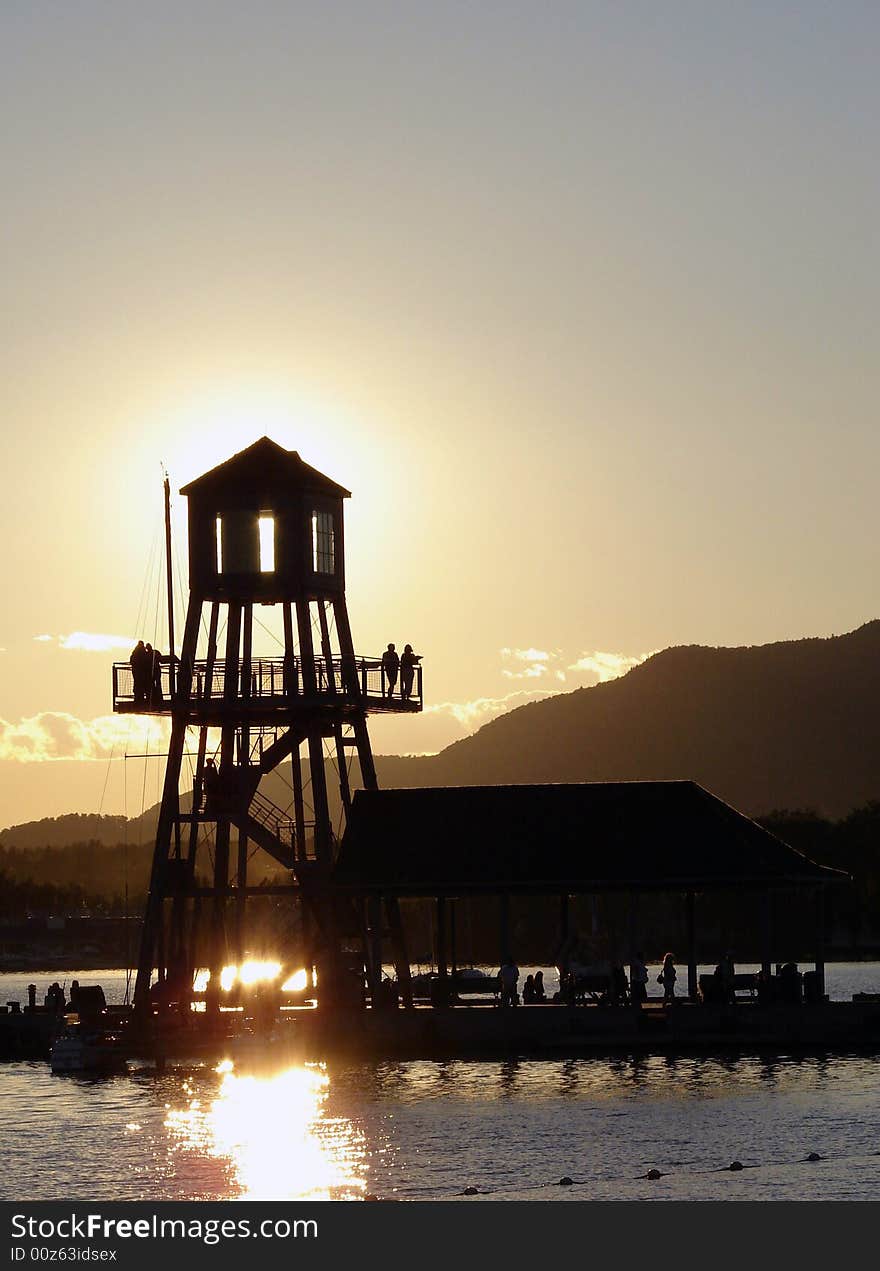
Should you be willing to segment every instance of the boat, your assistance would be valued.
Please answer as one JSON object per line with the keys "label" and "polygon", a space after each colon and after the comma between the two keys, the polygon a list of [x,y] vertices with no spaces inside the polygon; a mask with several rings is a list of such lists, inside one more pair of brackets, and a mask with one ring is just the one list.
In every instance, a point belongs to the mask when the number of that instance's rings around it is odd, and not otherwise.
{"label": "boat", "polygon": [[499,989],[498,975],[488,975],[476,968],[459,968],[443,977],[434,971],[421,973],[411,978],[411,986],[414,997],[434,1000],[444,992],[459,996],[466,994],[478,994],[486,996],[496,996]]}
{"label": "boat", "polygon": [[71,1073],[104,1074],[127,1072],[125,1052],[118,1034],[100,1030],[85,1030],[77,1023],[69,1023],[53,1044],[50,1051],[50,1066],[53,1073],[62,1074]]}

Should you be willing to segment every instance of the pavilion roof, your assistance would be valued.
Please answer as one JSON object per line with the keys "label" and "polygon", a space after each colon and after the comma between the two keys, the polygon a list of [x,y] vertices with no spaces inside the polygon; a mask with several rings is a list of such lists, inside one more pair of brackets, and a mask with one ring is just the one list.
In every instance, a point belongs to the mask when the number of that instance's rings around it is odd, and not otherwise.
{"label": "pavilion roof", "polygon": [[701,890],[726,887],[771,887],[818,884],[847,878],[846,874],[818,865],[693,781],[639,781],[631,782],[389,789],[356,792],[334,872],[335,883],[353,890],[420,896],[510,892],[578,894],[612,890]]}

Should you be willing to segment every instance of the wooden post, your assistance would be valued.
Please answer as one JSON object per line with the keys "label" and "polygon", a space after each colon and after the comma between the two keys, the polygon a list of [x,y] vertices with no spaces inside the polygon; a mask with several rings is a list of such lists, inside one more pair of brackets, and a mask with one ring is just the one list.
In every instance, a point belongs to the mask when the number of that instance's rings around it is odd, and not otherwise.
{"label": "wooden post", "polygon": [[499,898],[499,930],[500,952],[499,964],[511,953],[510,946],[510,899],[508,893],[502,893]]}
{"label": "wooden post", "polygon": [[246,833],[239,829],[238,834],[238,845],[236,879],[235,918],[235,947],[236,957],[239,967],[244,960],[246,948],[246,917],[247,895],[248,839]]}
{"label": "wooden post", "polygon": [[825,954],[826,932],[826,890],[824,886],[820,886],[817,890],[816,897],[816,953],[815,968],[818,984],[818,991],[820,999],[824,998],[825,990]]}
{"label": "wooden post", "polygon": [[687,962],[688,976],[688,995],[691,1001],[697,1001],[698,993],[697,959],[696,950],[695,894],[689,890],[686,895]]}
{"label": "wooden post", "polygon": [[[235,952],[238,965],[244,960],[246,937],[246,928],[248,845],[247,835],[239,828],[236,877],[237,894],[235,900]],[[241,696],[244,702],[250,702],[252,683],[252,647],[253,605],[249,602],[242,606],[242,641],[240,675]],[[240,726],[238,764],[242,774],[247,770],[250,759],[250,728],[247,722],[242,722]]]}
{"label": "wooden post", "polygon": [[[227,814],[220,809],[216,814],[216,824],[211,951],[211,1003],[215,1010],[220,1010],[220,976],[227,953],[226,920],[227,896],[229,885],[229,852],[231,823]],[[242,605],[233,602],[228,605],[224,670],[224,704],[232,709],[236,706],[239,695],[239,658],[241,635]],[[220,797],[225,800],[234,781],[236,727],[234,723],[224,723],[221,730],[220,759]]]}
{"label": "wooden post", "polygon": [[396,896],[386,896],[386,908],[392,945],[395,951],[397,980],[404,1008],[413,1009],[412,981],[402,922],[399,900]]}
{"label": "wooden post", "polygon": [[[312,790],[312,801],[315,818],[315,846],[317,859],[325,866],[332,864],[332,839],[322,738],[315,731],[310,731],[308,737],[309,768]],[[313,703],[318,693],[309,601],[297,599],[296,604],[297,623],[304,693]],[[332,909],[332,905],[327,905],[328,916]]]}
{"label": "wooden post", "polygon": [[639,941],[638,934],[638,893],[630,891],[628,897],[628,936],[629,958],[630,1002],[636,1009],[641,1009],[641,1003],[637,998],[635,991],[635,983],[633,977],[633,969]]}
{"label": "wooden post", "polygon": [[168,852],[170,847],[174,820],[179,814],[179,781],[186,734],[190,682],[201,615],[201,603],[191,596],[185,627],[181,673],[178,684],[179,692],[172,706],[172,726],[161,807],[157,827],[147,904],[142,930],[135,989],[135,1005],[140,1013],[148,1013],[150,1009],[149,994],[159,917],[165,892]]}
{"label": "wooden post", "polygon": [[382,971],[382,933],[381,929],[382,917],[381,897],[377,895],[369,895],[367,902],[367,914],[368,918],[370,983],[372,999],[374,1008],[378,1003],[381,995]]}
{"label": "wooden post", "polygon": [[762,900],[762,975],[765,981],[769,980],[772,972],[773,944],[773,892],[768,888],[764,894]]}
{"label": "wooden post", "polygon": [[165,906],[164,901],[159,907],[157,927],[157,981],[158,985],[164,985],[167,979],[167,967],[165,943],[165,929],[166,925],[165,914]]}
{"label": "wooden post", "polygon": [[332,648],[324,600],[319,599],[317,605],[322,651],[327,682],[327,689],[332,696],[336,695],[337,690]]}
{"label": "wooden post", "polygon": [[220,979],[226,956],[226,941],[225,918],[226,892],[228,888],[230,825],[228,818],[220,816],[216,825],[214,874],[213,881],[214,891],[211,924],[210,963],[210,980],[206,999],[209,1011],[218,1012],[220,1005]]}
{"label": "wooden post", "polygon": [[564,950],[568,942],[570,931],[570,899],[567,893],[559,896],[559,939],[560,951]]}
{"label": "wooden post", "polygon": [[296,663],[291,606],[289,602],[285,602],[282,607],[282,614],[284,634],[283,691],[284,698],[288,698],[298,693]]}
{"label": "wooden post", "polygon": [[307,830],[305,816],[304,792],[301,759],[300,745],[298,741],[291,751],[291,772],[293,796],[295,829],[293,846],[295,859],[302,860],[306,858],[306,842]]}
{"label": "wooden post", "polygon": [[457,970],[456,931],[456,908],[455,899],[449,901],[450,946],[450,953],[451,972],[454,978]]}
{"label": "wooden post", "polygon": [[446,932],[446,898],[440,895],[436,902],[437,926],[437,967],[439,976],[444,982],[448,974]]}

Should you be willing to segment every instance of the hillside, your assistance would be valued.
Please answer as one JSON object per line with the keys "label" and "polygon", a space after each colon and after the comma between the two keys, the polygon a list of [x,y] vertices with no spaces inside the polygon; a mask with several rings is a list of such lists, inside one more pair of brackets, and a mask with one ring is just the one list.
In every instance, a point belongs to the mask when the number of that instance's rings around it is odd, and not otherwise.
{"label": "hillside", "polygon": [[776,808],[810,808],[836,818],[880,795],[880,621],[873,621],[848,634],[740,648],[675,647],[656,654],[619,679],[530,704],[502,716],[433,757],[405,759],[389,757],[379,760],[380,780],[385,786],[638,779],[694,779],[749,814],[758,815]]}
{"label": "hillside", "polygon": [[77,814],[72,813],[56,817],[45,818],[0,830],[0,845],[24,850],[65,846],[75,843],[97,842],[103,845],[113,845],[123,842],[126,835],[126,818],[120,815]]}

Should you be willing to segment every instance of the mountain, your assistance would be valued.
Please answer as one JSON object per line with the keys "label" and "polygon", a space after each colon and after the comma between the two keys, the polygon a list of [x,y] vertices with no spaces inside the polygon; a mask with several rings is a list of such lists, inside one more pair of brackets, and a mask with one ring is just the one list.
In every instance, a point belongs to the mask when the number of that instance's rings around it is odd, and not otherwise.
{"label": "mountain", "polygon": [[846,635],[736,648],[672,647],[654,655],[619,679],[526,705],[498,718],[435,756],[414,758],[384,757],[378,760],[380,783],[387,786],[691,778],[751,816],[779,808],[809,808],[836,818],[880,795],[880,621],[875,620]]}
{"label": "mountain", "polygon": [[11,826],[0,831],[0,842],[3,846],[24,849],[65,846],[74,843],[98,842],[103,845],[113,845],[123,842],[126,832],[126,817],[121,815],[77,814],[72,813]]}

